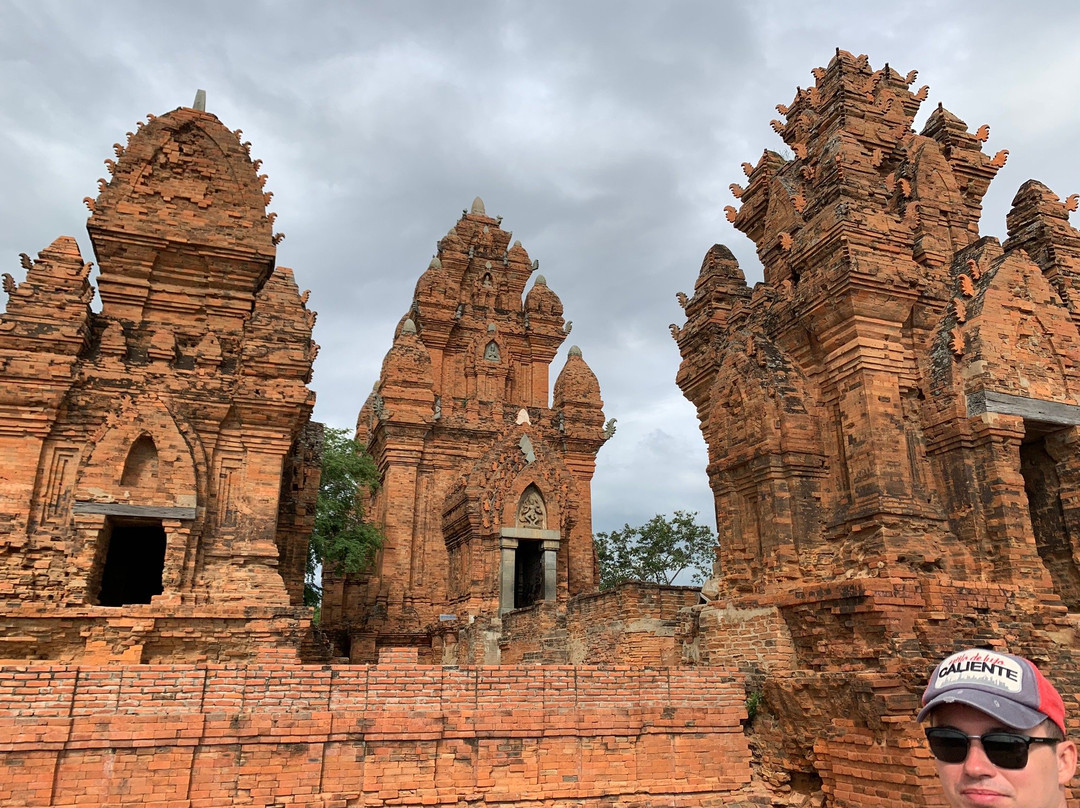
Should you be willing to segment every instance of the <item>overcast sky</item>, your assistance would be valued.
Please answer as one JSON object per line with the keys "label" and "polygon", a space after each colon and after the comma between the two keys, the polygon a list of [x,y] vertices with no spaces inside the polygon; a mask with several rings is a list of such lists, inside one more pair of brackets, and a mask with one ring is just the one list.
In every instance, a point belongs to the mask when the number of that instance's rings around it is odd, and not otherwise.
{"label": "overcast sky", "polygon": [[311,2],[0,2],[0,270],[22,279],[18,253],[35,254],[61,234],[77,237],[86,260],[94,260],[85,228],[84,196],[96,196],[104,160],[142,117],[191,104],[199,87],[207,91],[207,109],[253,143],[286,239],[278,248],[278,264],[291,267],[317,313],[316,419],[351,428],[437,242],[478,194],[524,246],[561,299],[574,329],[552,367],[552,382],[576,343],[600,381],[607,417],[618,418],[618,433],[600,452],[593,489],[594,529],[604,531],[678,509],[699,511],[701,522],[713,523],[705,450],[694,412],[673,383],[680,358],[667,324],[684,321],[674,293],[691,292],[702,258],[714,242],[732,248],[752,284],[762,276],[751,242],[724,220],[730,183],[745,181],[739,164],[784,145],[768,123],[838,48],[869,55],[870,66],[920,71],[916,86],[931,85],[917,128],[939,101],[974,128],[991,124],[987,152],[1011,151],[985,201],[981,233],[1004,238],[1004,217],[1015,190],[1028,178],[1041,179],[1062,197],[1080,191],[1080,2],[704,2]]}

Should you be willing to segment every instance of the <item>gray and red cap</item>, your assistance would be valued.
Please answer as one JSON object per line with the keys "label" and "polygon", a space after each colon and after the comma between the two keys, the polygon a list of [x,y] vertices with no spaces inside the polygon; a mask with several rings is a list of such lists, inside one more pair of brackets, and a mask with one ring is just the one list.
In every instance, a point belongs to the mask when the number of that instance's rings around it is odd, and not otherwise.
{"label": "gray and red cap", "polygon": [[982,649],[968,649],[949,656],[936,667],[922,697],[922,707],[917,720],[921,722],[936,708],[944,704],[956,703],[970,706],[996,719],[1008,727],[1025,730],[1034,728],[1049,718],[1065,734],[1065,708],[1060,694],[1031,661],[1023,657]]}

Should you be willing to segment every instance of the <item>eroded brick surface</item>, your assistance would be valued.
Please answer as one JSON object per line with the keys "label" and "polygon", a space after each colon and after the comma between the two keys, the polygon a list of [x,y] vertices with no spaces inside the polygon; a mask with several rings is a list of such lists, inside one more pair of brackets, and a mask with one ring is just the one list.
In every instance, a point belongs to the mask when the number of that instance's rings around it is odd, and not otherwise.
{"label": "eroded brick surface", "polygon": [[926,92],[912,86],[914,78],[842,51],[772,124],[792,152],[789,160],[770,150],[747,173],[746,187],[732,186],[742,206],[728,209],[729,219],[756,243],[765,281],[750,290],[731,252],[717,244],[705,257],[693,296],[685,300],[686,324],[673,330],[683,357],[677,382],[696,408],[706,440],[719,529],[717,573],[704,589],[712,602],[685,615],[686,661],[739,666],[761,708],[753,728],[757,772],[778,793],[826,794],[834,805],[936,804],[940,798],[913,718],[928,669],[947,652],[975,643],[1025,654],[1047,665],[1075,714],[1078,694],[1075,609],[1080,600],[1077,416],[1080,411],[1080,338],[1073,296],[1080,265],[1080,235],[1068,224],[1068,204],[1037,182],[1027,182],[1014,199],[1005,245],[979,235],[980,200],[1007,153],[982,151],[988,128],[974,130],[939,105],[918,135],[909,127]]}
{"label": "eroded brick surface", "polygon": [[682,611],[699,603],[699,590],[694,587],[670,586],[630,581],[620,584],[613,589],[576,596],[564,605],[540,603],[527,609],[514,611],[503,616],[499,642],[501,664],[571,663],[576,664],[613,664],[655,666],[679,665],[682,654],[682,637],[678,632]]}
{"label": "eroded brick surface", "polygon": [[310,532],[321,432],[308,422],[315,395],[307,387],[316,347],[310,338],[313,321],[289,269],[277,267],[267,196],[247,144],[208,113],[182,108],[140,125],[108,163],[111,177],[92,201],[88,228],[99,265],[100,314],[91,311],[90,269],[72,238],[62,237],[25,264],[27,278],[17,286],[7,279],[8,305],[0,323],[0,600],[0,658],[165,660],[240,659],[297,647],[303,619],[301,603],[307,536]]}
{"label": "eroded brick surface", "polygon": [[[595,590],[596,573],[592,541],[590,486],[597,452],[606,439],[599,384],[577,349],[572,347],[549,400],[549,366],[569,330],[559,298],[539,274],[526,294],[526,282],[537,268],[524,249],[477,201],[438,243],[438,253],[417,283],[412,305],[399,326],[375,389],[359,414],[357,432],[379,464],[383,482],[370,511],[385,527],[386,541],[372,573],[325,581],[323,622],[353,662],[372,661],[381,645],[418,645],[422,661],[443,661],[444,637],[465,625],[497,635],[500,613],[542,601],[564,604],[568,597]],[[497,643],[478,640],[456,645],[447,662],[497,662]]]}

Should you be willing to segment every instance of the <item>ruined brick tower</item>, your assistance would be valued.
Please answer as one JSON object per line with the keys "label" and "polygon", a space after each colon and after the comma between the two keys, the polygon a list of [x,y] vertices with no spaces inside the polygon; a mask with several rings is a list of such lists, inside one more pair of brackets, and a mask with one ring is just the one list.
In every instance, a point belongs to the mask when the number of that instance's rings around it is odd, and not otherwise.
{"label": "ruined brick tower", "polygon": [[877,805],[884,796],[921,805],[930,771],[912,718],[917,691],[933,661],[954,648],[975,644],[1012,650],[1050,663],[1066,693],[1079,695],[1073,612],[1080,609],[1080,338],[1076,288],[1080,278],[1080,235],[1067,222],[1076,198],[1063,202],[1039,183],[1029,182],[1016,194],[1005,244],[978,235],[982,196],[1008,153],[983,154],[988,126],[970,133],[965,123],[939,105],[918,135],[910,125],[928,89],[910,90],[913,79],[841,51],[772,123],[793,156],[767,151],[755,167],[745,163],[747,187],[731,186],[742,207],[728,209],[728,219],[756,243],[765,279],[751,291],[731,252],[717,244],[706,256],[681,329],[673,328],[683,359],[677,382],[696,408],[706,442],[719,531],[718,564],[704,593],[714,602],[699,608],[690,653],[714,664],[736,663],[763,699],[757,731],[765,769],[784,773],[798,790],[823,786],[840,804]]}
{"label": "ruined brick tower", "polygon": [[26,278],[19,286],[7,275],[8,307],[0,322],[0,457],[0,599],[3,624],[0,657],[65,659],[121,658],[127,661],[243,659],[275,647],[295,649],[299,634],[306,545],[318,475],[312,467],[321,434],[308,424],[315,395],[307,388],[316,347],[310,338],[314,320],[288,269],[276,268],[273,218],[248,144],[203,110],[181,108],[141,124],[107,164],[112,176],[92,201],[88,229],[100,267],[101,314],[92,313],[89,271],[74,240],[63,236],[32,260],[24,256]]}
{"label": "ruined brick tower", "polygon": [[[360,414],[356,434],[367,444],[382,473],[382,485],[370,512],[385,528],[386,542],[371,573],[326,582],[322,620],[354,662],[372,660],[379,646],[417,646],[422,659],[485,660],[484,644],[497,637],[500,614],[540,602],[563,603],[571,596],[596,589],[596,573],[592,540],[590,486],[597,452],[606,439],[599,384],[576,347],[571,348],[549,406],[549,366],[568,332],[560,300],[540,274],[525,296],[526,282],[537,266],[478,200],[438,244],[438,253],[417,283],[411,308],[399,326],[376,387]],[[444,648],[466,635],[461,652]]]}

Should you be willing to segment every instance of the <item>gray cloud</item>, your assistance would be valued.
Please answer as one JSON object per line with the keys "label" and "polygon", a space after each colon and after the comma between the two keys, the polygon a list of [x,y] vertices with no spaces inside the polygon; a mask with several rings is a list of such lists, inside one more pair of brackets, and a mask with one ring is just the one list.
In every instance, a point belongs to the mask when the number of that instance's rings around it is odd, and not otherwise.
{"label": "gray cloud", "polygon": [[75,235],[90,259],[82,197],[95,195],[103,161],[143,115],[190,104],[197,88],[208,90],[208,106],[229,128],[242,128],[264,166],[284,240],[278,262],[293,268],[319,314],[315,337],[323,346],[316,366],[317,418],[351,427],[436,243],[478,193],[524,244],[564,303],[573,335],[600,381],[608,415],[619,418],[619,433],[602,451],[594,481],[595,529],[608,530],[682,507],[712,519],[704,450],[694,413],[673,384],[679,358],[666,324],[683,320],[673,293],[691,290],[703,255],[715,241],[729,245],[752,283],[761,277],[752,244],[723,219],[729,184],[743,179],[738,165],[782,144],[769,126],[778,102],[787,103],[839,46],[904,71],[915,69],[932,90],[921,119],[940,101],[972,126],[991,123],[990,149],[1009,148],[1010,158],[984,202],[984,233],[1002,236],[1008,203],[1023,180],[1037,176],[1063,196],[1080,190],[1075,144],[1080,122],[1080,52],[1074,46],[1080,11],[1075,2],[1039,3],[1039,13],[1018,15],[1013,4],[910,2],[897,7],[861,3],[565,2],[265,3],[93,4],[7,1],[0,8],[0,267],[19,277],[18,252],[36,252],[61,234]]}

